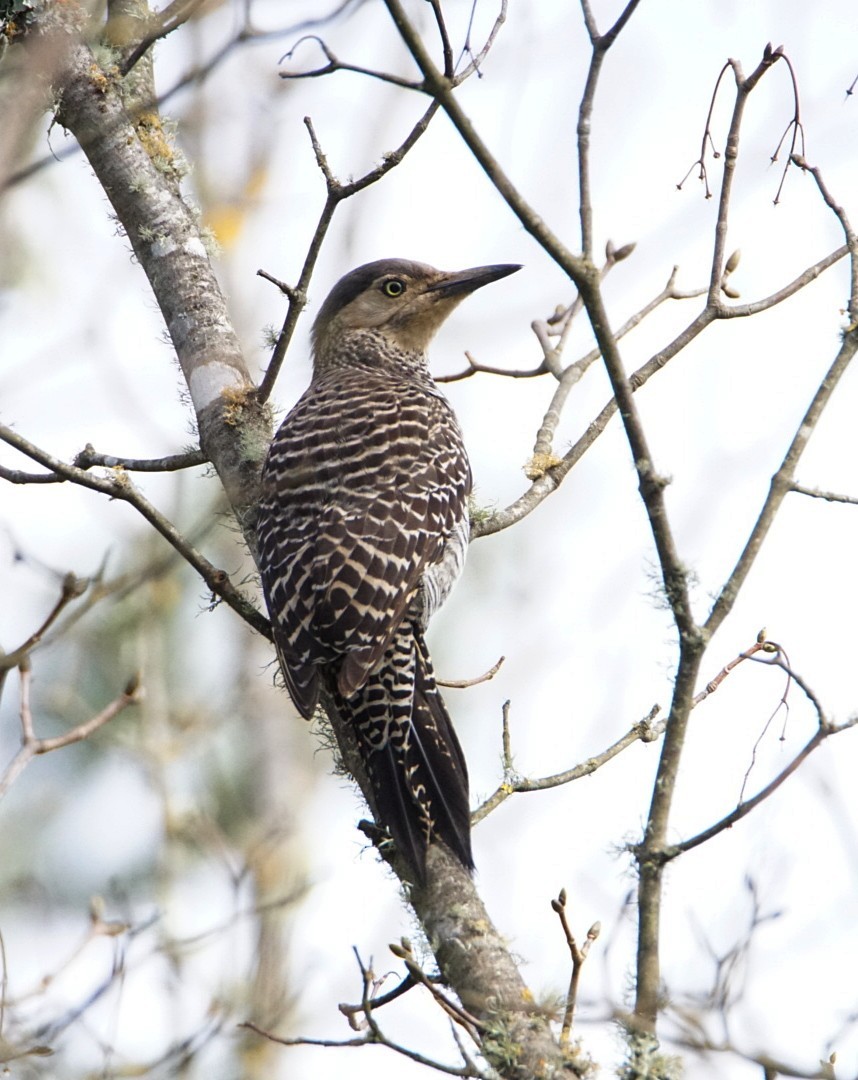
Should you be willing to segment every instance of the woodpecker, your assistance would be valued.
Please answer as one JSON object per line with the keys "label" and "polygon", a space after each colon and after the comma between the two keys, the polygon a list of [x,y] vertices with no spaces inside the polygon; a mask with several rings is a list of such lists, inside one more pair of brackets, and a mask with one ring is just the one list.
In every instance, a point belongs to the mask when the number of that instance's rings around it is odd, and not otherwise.
{"label": "woodpecker", "polygon": [[313,716],[323,692],[343,722],[352,725],[370,784],[377,823],[387,829],[418,882],[424,882],[427,845],[443,841],[468,871],[472,870],[468,777],[465,759],[437,684],[423,634],[431,616],[443,604],[463,567],[469,534],[468,499],[472,484],[470,466],[456,416],[430,375],[426,347],[451,311],[469,294],[520,269],[516,264],[484,266],[450,273],[403,259],[385,259],[361,266],[342,277],[324,302],[312,328],[312,383],[278,429],[264,467],[257,529],[260,573],[282,671],[294,705],[305,718]]}

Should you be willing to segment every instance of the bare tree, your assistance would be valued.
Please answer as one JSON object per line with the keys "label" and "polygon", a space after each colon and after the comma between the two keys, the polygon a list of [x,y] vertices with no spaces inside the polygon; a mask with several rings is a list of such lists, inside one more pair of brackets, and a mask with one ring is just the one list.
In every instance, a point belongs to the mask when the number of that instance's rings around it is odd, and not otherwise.
{"label": "bare tree", "polygon": [[[72,5],[6,4],[3,9],[6,51],[0,91],[13,122],[2,137],[3,182],[11,194],[57,166],[55,157],[31,160],[27,141],[45,106],[82,151],[153,292],[194,412],[195,444],[180,453],[125,458],[88,445],[70,461],[43,439],[3,422],[0,439],[18,455],[0,467],[0,480],[26,489],[71,483],[130,506],[175,554],[138,555],[134,573],[84,582],[70,574],[41,624],[0,660],[4,680],[17,671],[21,744],[0,780],[0,796],[31,781],[33,759],[84,741],[154,689],[146,675],[118,682],[111,699],[55,736],[42,734],[29,691],[45,635],[71,634],[74,612],[96,621],[107,597],[141,593],[180,565],[191,568],[212,598],[263,639],[272,637],[247,565],[209,530],[213,515],[229,514],[252,558],[260,472],[272,431],[272,395],[305,306],[318,261],[349,200],[385,189],[443,121],[452,126],[488,198],[495,198],[563,284],[564,300],[532,321],[536,359],[513,368],[467,353],[466,365],[443,381],[498,380],[520,392],[535,382],[552,387],[537,422],[523,490],[505,507],[474,507],[472,541],[511,531],[548,503],[588,453],[619,425],[634,472],[655,590],[669,616],[673,640],[669,699],[646,703],[578,764],[561,761],[551,773],[525,777],[515,762],[515,704],[506,703],[498,720],[502,772],[473,815],[478,823],[515,795],[560,788],[628,759],[638,744],[657,743],[658,763],[647,800],[628,815],[626,852],[634,866],[635,938],[631,997],[606,995],[594,1012],[625,1032],[621,1077],[673,1077],[682,1070],[674,1049],[731,1056],[766,1075],[835,1076],[834,1056],[811,1068],[733,1037],[737,980],[767,914],[751,875],[749,928],[726,950],[711,949],[713,977],[709,998],[686,1003],[665,978],[661,961],[672,931],[664,915],[666,879],[679,858],[714,841],[769,801],[820,747],[856,724],[858,713],[837,721],[791,646],[755,630],[736,657],[712,645],[771,546],[771,535],[797,498],[854,504],[854,494],[817,490],[799,482],[799,465],[858,348],[858,243],[847,211],[806,148],[797,72],[786,48],[766,45],[749,70],[734,58],[712,74],[711,105],[702,109],[700,154],[680,188],[695,177],[714,206],[705,276],[687,286],[674,266],[647,295],[618,315],[610,284],[638,259],[635,243],[598,242],[597,106],[608,59],[648,5],[632,0],[610,18],[580,0],[589,51],[575,122],[578,231],[573,244],[538,213],[464,105],[466,94],[492,94],[489,73],[508,32],[505,0],[490,13],[475,3],[465,18],[438,0],[422,5],[389,0],[372,11],[390,37],[392,59],[381,67],[332,43],[332,35],[368,14],[368,4],[341,4],[303,23],[260,31],[252,4],[234,7],[237,27],[214,45],[205,8],[195,0],[177,0],[156,12],[137,0],[112,0],[105,17]],[[426,945],[402,937],[380,969],[356,947],[354,1002],[339,1005],[354,1035],[330,1040],[281,1033],[291,1011],[280,914],[300,900],[306,886],[301,869],[268,841],[281,820],[301,811],[278,782],[295,740],[265,713],[240,821],[255,832],[233,877],[237,909],[255,919],[258,961],[242,1029],[246,1076],[253,1054],[287,1054],[280,1044],[354,1047],[378,1044],[428,1070],[480,1077],[587,1076],[596,1069],[584,1035],[575,1024],[587,960],[622,937],[578,916],[564,889],[549,899],[570,958],[570,983],[562,1001],[541,1002],[467,872],[443,847],[431,847],[426,885],[401,884]],[[358,88],[378,84],[415,113],[392,149],[362,174],[343,180],[313,119],[305,119],[306,138],[326,192],[291,282],[282,281],[279,266],[259,270],[286,298],[287,310],[260,379],[252,371],[212,259],[206,227],[185,192],[186,165],[164,113],[179,92],[204,87],[219,67],[256,44],[284,40],[283,88],[345,78]],[[669,381],[680,361],[719,326],[789,310],[822,274],[847,268],[842,307],[818,333],[831,355],[803,404],[736,555],[701,600],[680,537],[688,508],[676,504],[658,452],[659,432],[639,403],[640,388]],[[724,683],[762,662],[784,680],[771,713],[805,708],[812,721],[805,739],[760,782],[753,756],[731,806],[694,829],[677,831],[674,805],[686,772],[691,717]],[[782,203],[803,175],[838,234],[836,241],[751,301],[739,296],[740,252],[732,243],[731,217],[749,114],[765,86],[777,79],[789,122],[770,141],[780,168],[771,197]],[[388,1033],[383,1008],[409,993],[423,993],[451,1025],[458,1062],[418,1051]],[[135,477],[211,466],[211,502],[198,536],[173,522]],[[108,979],[78,1008],[35,1031],[19,1019],[20,992],[6,998],[14,1030],[1,1033],[0,1059],[35,1061],[125,970],[118,959]],[[217,1013],[146,1066],[152,1076],[192,1068],[238,1014],[234,1008]],[[157,81],[152,50],[158,41],[196,34],[197,62],[163,90]],[[95,903],[87,937],[114,940],[126,951],[151,925],[134,915],[110,920]],[[562,434],[574,401],[589,410],[598,369],[608,377],[605,398],[573,440]],[[654,325],[644,356],[633,371],[624,358],[628,337]],[[353,759],[353,734],[330,716],[339,767]],[[194,939],[166,936],[158,951],[176,964]],[[206,186],[204,137],[199,136],[197,188]],[[795,576],[813,574],[795,541]],[[395,989],[381,977],[393,961],[401,965]],[[616,480],[630,504],[636,487],[619,471]],[[848,665],[849,648],[840,632],[831,642]],[[255,700],[245,665],[240,700]],[[656,322],[667,307],[679,312],[670,324]],[[572,550],[576,534],[571,528],[561,544]],[[106,1050],[104,1075],[117,1068]],[[264,149],[248,158],[262,169]],[[842,1031],[855,1028],[854,1007]],[[630,165],[613,145],[619,168]]]}

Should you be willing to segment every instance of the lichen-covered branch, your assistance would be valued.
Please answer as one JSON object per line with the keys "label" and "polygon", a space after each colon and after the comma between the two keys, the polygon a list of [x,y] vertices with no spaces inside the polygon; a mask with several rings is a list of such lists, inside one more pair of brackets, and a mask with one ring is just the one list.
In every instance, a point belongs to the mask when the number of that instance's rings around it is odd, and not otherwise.
{"label": "lichen-covered branch", "polygon": [[60,103],[56,118],[78,139],[123,228],[148,279],[164,319],[191,396],[199,433],[201,450],[216,468],[251,550],[255,543],[252,525],[261,468],[271,434],[270,412],[256,401],[253,385],[205,246],[205,238],[196,215],[178,190],[183,165],[154,112],[133,116],[126,110],[122,82],[116,69],[102,67],[86,44],[79,42],[70,46],[58,80]]}

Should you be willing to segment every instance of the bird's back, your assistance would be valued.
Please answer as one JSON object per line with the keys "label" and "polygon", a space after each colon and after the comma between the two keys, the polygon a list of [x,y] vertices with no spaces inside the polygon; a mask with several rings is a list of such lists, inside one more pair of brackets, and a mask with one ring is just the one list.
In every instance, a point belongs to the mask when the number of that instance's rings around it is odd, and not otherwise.
{"label": "bird's back", "polygon": [[472,478],[458,423],[430,376],[425,352],[436,330],[466,295],[519,269],[512,265],[494,265],[449,273],[406,260],[389,258],[359,267],[340,279],[322,306],[312,329],[314,376],[309,388],[278,430],[266,462],[258,523],[259,566],[282,669],[296,707],[309,718],[323,691],[337,721],[352,727],[371,786],[371,799],[377,820],[386,827],[418,880],[424,879],[427,847],[435,840],[444,841],[468,870],[472,867],[468,781],[465,760],[436,682],[422,633],[430,616],[444,600],[462,568],[468,537],[467,503]]}
{"label": "bird's back", "polygon": [[308,716],[317,702],[320,665],[337,664],[341,691],[348,697],[383,655],[398,626],[419,593],[424,574],[443,561],[447,544],[459,543],[472,479],[459,427],[446,400],[431,385],[380,377],[369,370],[349,369],[315,380],[283,423],[272,444],[265,467],[258,529],[264,586],[270,610],[277,612],[275,635],[297,707]]}

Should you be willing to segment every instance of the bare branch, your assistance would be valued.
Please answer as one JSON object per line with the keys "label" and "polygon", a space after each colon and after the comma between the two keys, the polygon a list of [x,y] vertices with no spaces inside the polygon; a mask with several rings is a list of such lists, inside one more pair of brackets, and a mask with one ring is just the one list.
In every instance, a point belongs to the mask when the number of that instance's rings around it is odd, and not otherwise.
{"label": "bare branch", "polygon": [[[166,8],[152,15],[147,21],[150,25],[145,34],[135,45],[120,66],[120,71],[123,76],[127,75],[141,58],[155,42],[166,37],[192,17],[202,5],[203,0],[173,0]],[[109,19],[107,29],[108,37],[116,44],[120,44],[111,33],[111,22]]]}
{"label": "bare branch", "polygon": [[560,890],[559,896],[551,901],[551,908],[559,917],[572,960],[573,967],[568,990],[560,1039],[561,1046],[568,1046],[570,1039],[578,993],[581,970],[584,962],[594,941],[598,938],[602,926],[597,922],[590,927],[583,945],[579,947],[571,931],[566,914],[566,888]]}
{"label": "bare branch", "polygon": [[310,33],[300,38],[285,55],[280,58],[280,62],[292,59],[297,48],[306,41],[315,41],[328,61],[325,65],[305,71],[295,72],[279,72],[280,78],[286,80],[294,80],[321,77],[342,71],[358,74],[406,89],[421,90],[423,85],[386,72],[378,71],[340,61],[320,36]]}
{"label": "bare branch", "polygon": [[0,800],[4,797],[8,790],[35,756],[51,752],[84,740],[113,719],[128,706],[140,702],[143,692],[136,676],[131,679],[123,692],[99,713],[60,736],[52,738],[39,738],[35,736],[30,701],[30,668],[28,659],[24,659],[19,663],[20,679],[20,716],[22,732],[21,746],[0,779]]}
{"label": "bare branch", "polygon": [[835,502],[852,505],[858,505],[858,497],[812,488],[805,487],[797,483],[790,484],[790,491],[810,497],[822,499],[831,502]]}
{"label": "bare branch", "polygon": [[804,131],[801,119],[800,101],[797,77],[792,63],[781,47],[774,51],[787,65],[789,72],[792,86],[794,107],[793,116],[786,128],[771,158],[772,163],[777,161],[779,153],[787,137],[790,136],[790,147],[774,201],[776,206],[779,202],[790,165],[796,164],[796,147],[800,144],[800,154],[802,158],[805,152]]}
{"label": "bare branch", "polygon": [[753,646],[739,654],[736,658],[723,667],[715,677],[707,683],[704,689],[695,695],[693,703],[695,707],[716,691],[731,672],[743,662],[752,658],[759,652],[777,653],[781,647],[765,640],[765,631],[760,631],[757,640]]}
{"label": "bare branch", "polygon": [[[329,1047],[356,1047],[370,1045],[382,1045],[416,1062],[448,1075],[467,1077],[479,1077],[483,1075],[469,1063],[463,1066],[450,1066],[420,1054],[391,1040],[383,1033],[374,1016],[374,1007],[385,1003],[411,987],[404,981],[390,994],[379,997],[373,996],[381,980],[376,980],[372,970],[366,967],[355,948],[355,956],[360,968],[363,984],[362,1001],[359,1007],[339,1007],[348,1016],[350,1027],[357,1029],[355,1017],[358,1012],[363,1014],[366,1024],[366,1031],[361,1037],[343,1040],[333,1040],[280,1037],[249,1021],[239,1025],[273,1042],[286,1046],[306,1045]],[[412,983],[421,981],[437,998],[441,998],[446,1012],[450,1013],[452,1008],[458,1014],[458,1009],[445,999],[413,962],[407,966]],[[399,949],[398,954],[407,950]]]}
{"label": "bare branch", "polygon": [[60,595],[54,606],[37,630],[32,633],[23,643],[9,653],[0,653],[0,688],[2,685],[2,677],[7,671],[19,666],[41,640],[69,603],[83,595],[89,584],[86,580],[78,579],[72,572],[64,576]]}
{"label": "bare branch", "polygon": [[830,368],[823,378],[801,422],[781,464],[771,481],[769,491],[756,522],[733,570],[717,597],[705,625],[706,633],[713,634],[730,612],[740,589],[751,569],[784,499],[791,489],[796,469],[803,453],[835,389],[858,349],[858,332],[852,330],[845,335],[840,348]]}
{"label": "bare branch", "polygon": [[73,465],[80,469],[86,470],[92,467],[119,468],[127,471],[166,472],[178,471],[206,464],[208,459],[201,450],[195,449],[179,454],[153,459],[139,459],[113,456],[96,452],[91,444],[87,444],[81,452],[74,458]]}
{"label": "bare branch", "polygon": [[602,752],[571,768],[558,773],[540,778],[524,778],[514,770],[510,748],[508,717],[509,701],[504,706],[503,720],[504,726],[504,782],[472,814],[472,824],[477,824],[513,794],[543,790],[567,784],[592,774],[627,748],[638,741],[648,743],[657,740],[665,730],[666,720],[654,721],[661,707],[656,704],[644,718]]}
{"label": "bare branch", "polygon": [[851,331],[858,323],[858,239],[844,208],[834,198],[824,181],[818,167],[810,166],[802,156],[792,155],[796,165],[811,174],[825,203],[832,211],[840,223],[851,258],[850,268],[851,285],[848,311]]}
{"label": "bare branch", "polygon": [[435,984],[436,980],[429,978],[416,961],[409,939],[402,937],[399,944],[389,944],[390,950],[396,957],[404,961],[408,972],[414,980],[428,990],[436,1002],[455,1024],[459,1024],[479,1047],[480,1041],[480,1032],[487,1031],[487,1026],[462,1007],[448,999]]}
{"label": "bare branch", "polygon": [[590,136],[595,95],[603,61],[606,54],[638,5],[639,0],[630,0],[612,28],[604,35],[599,36],[588,0],[582,0],[582,8],[592,47],[592,52],[584,89],[579,105],[577,132],[579,194],[579,210],[581,225],[581,248],[584,259],[591,260],[593,253],[593,212],[590,176]]}
{"label": "bare branch", "polygon": [[477,54],[473,53],[470,39],[477,0],[473,0],[469,23],[465,41],[462,52],[462,56],[468,55],[472,58],[469,63],[456,77],[457,85],[474,74],[481,78],[481,66],[491,49],[498,34],[506,19],[508,4],[508,0],[501,0],[499,11],[483,45]]}
{"label": "bare branch", "polygon": [[850,729],[858,725],[858,714],[839,724],[828,724],[820,725],[812,737],[792,760],[772,781],[746,802],[741,803],[729,814],[708,828],[687,840],[669,847],[665,852],[665,858],[671,859],[704,843],[740,820],[773,794],[828,737]]}
{"label": "bare branch", "polygon": [[257,271],[260,275],[274,282],[289,297],[289,305],[285,321],[280,332],[267,369],[257,391],[257,397],[260,402],[268,402],[300,316],[306,304],[307,292],[321,247],[339,203],[377,182],[400,163],[427,129],[438,108],[438,104],[433,101],[398,148],[385,154],[381,163],[362,177],[344,184],[338,181],[331,170],[309,117],[304,121],[309,133],[317,163],[326,181],[327,197],[308,249],[297,285],[293,288],[274,279],[262,271]]}
{"label": "bare branch", "polygon": [[216,567],[189,543],[184,535],[134,487],[123,470],[115,470],[111,476],[97,477],[85,470],[65,463],[53,457],[4,425],[0,425],[0,439],[44,466],[63,479],[128,503],[136,509],[179,553],[200,575],[214,594],[220,597],[254,628],[270,640],[271,630],[269,622],[255,606],[235,588],[226,572]]}
{"label": "bare branch", "polygon": [[483,674],[471,679],[463,680],[448,680],[436,679],[438,685],[448,688],[461,689],[466,689],[493,679],[500,669],[505,660],[505,656],[501,656],[495,664]]}
{"label": "bare branch", "polygon": [[505,369],[483,364],[475,360],[470,351],[464,351],[469,367],[453,375],[441,376],[434,376],[434,382],[439,383],[450,383],[463,380],[479,373],[492,374],[512,378],[530,378],[539,376],[548,372],[544,362],[532,369]]}

